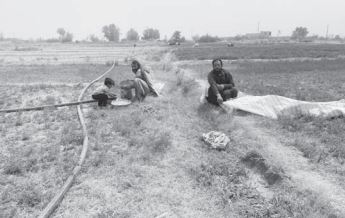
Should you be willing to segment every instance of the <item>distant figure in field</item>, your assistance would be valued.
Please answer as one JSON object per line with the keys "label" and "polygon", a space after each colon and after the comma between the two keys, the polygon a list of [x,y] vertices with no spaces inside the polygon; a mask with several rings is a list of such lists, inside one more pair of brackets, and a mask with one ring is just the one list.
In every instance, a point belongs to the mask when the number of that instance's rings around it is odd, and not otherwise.
{"label": "distant figure in field", "polygon": [[[142,68],[141,64],[137,60],[133,60],[131,64],[132,72],[134,73],[134,77],[136,77],[132,80],[127,80],[123,81],[120,83],[121,89],[121,97],[132,100],[133,101],[143,101],[147,95],[151,95],[157,97],[158,95],[156,91],[153,87],[152,81],[150,77],[150,72],[147,70]],[[135,91],[135,95],[133,98],[132,93],[132,89],[136,90]]]}
{"label": "distant figure in field", "polygon": [[109,99],[116,99],[117,96],[111,90],[112,86],[113,88],[115,84],[114,81],[110,78],[105,78],[104,84],[96,89],[92,96],[93,99],[98,101],[98,106],[103,107],[105,107],[107,104]]}
{"label": "distant figure in field", "polygon": [[218,105],[222,104],[224,100],[225,101],[232,98],[236,98],[238,93],[237,89],[235,89],[235,84],[234,84],[232,76],[227,70],[223,69],[223,63],[221,59],[215,59],[212,61],[213,69],[208,75],[208,81],[210,86],[208,90],[208,95],[206,98],[208,102],[213,104]]}

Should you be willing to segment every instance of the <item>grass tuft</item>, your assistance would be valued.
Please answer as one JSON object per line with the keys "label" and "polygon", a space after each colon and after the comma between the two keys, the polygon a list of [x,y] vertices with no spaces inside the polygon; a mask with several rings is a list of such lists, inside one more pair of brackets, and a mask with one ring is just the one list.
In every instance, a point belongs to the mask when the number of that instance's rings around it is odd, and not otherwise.
{"label": "grass tuft", "polygon": [[4,170],[3,169],[4,174],[11,175],[22,175],[24,171],[21,162],[17,160],[14,160],[12,156],[9,161],[5,163]]}
{"label": "grass tuft", "polygon": [[43,194],[39,191],[35,185],[31,184],[26,184],[20,192],[18,196],[18,204],[21,205],[29,207],[34,207],[41,203],[41,202],[43,198]]}

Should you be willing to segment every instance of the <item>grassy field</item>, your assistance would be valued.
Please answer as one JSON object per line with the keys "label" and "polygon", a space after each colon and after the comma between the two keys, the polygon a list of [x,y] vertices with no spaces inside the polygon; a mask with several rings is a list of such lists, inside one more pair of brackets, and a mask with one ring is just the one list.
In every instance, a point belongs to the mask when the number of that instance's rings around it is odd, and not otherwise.
{"label": "grassy field", "polygon": [[[214,107],[200,104],[199,97],[203,88],[197,80],[204,80],[211,67],[209,62],[198,64],[185,63],[179,66],[174,55],[164,55],[159,48],[143,58],[152,68],[156,80],[163,81],[165,85],[160,98],[147,98],[142,104],[136,103],[128,107],[100,109],[94,104],[83,107],[90,136],[90,148],[86,162],[74,185],[52,217],[337,217],[327,201],[312,190],[298,189],[279,166],[267,159],[265,163],[268,168],[277,169],[283,180],[270,185],[266,178],[242,162],[254,149],[265,157],[270,156],[261,149],[258,140],[249,140],[250,135],[237,117],[254,119],[262,129],[275,134],[278,141],[283,142],[287,147],[294,146],[318,169],[326,169],[342,187],[344,151],[342,147],[344,119],[321,120],[304,117],[289,120],[282,118],[278,122],[237,113],[229,115]],[[82,141],[81,129],[78,122],[75,107],[16,114],[0,114],[1,137],[0,142],[0,217],[36,217],[63,184],[79,157]],[[315,61],[235,62],[224,66],[234,75],[236,86],[242,91],[254,95],[277,94],[302,100],[319,101],[339,100],[342,96],[345,66],[341,59]],[[107,69],[106,63],[60,64],[19,65],[3,64],[0,68],[0,108],[20,107],[72,101],[76,99],[85,84]],[[230,137],[231,143],[225,151],[211,150],[201,139],[201,135],[212,130],[222,131]],[[108,75],[115,79],[117,88],[120,81],[132,77],[128,63],[122,62]],[[286,56],[284,44],[277,52],[282,57]],[[206,52],[197,48],[196,53],[189,53],[190,57]],[[328,47],[331,53],[341,53],[334,47]],[[221,53],[223,48],[215,46],[214,53]],[[312,57],[313,53],[300,48]],[[204,56],[211,60],[210,52]]]}
{"label": "grassy field", "polygon": [[[226,65],[225,68],[229,69],[233,76],[237,87],[243,92],[254,95],[267,95],[271,94],[283,96],[299,100],[310,101],[336,101],[344,98],[345,64],[343,60],[326,60],[314,61],[309,60],[305,61],[298,61],[252,62],[240,62]],[[319,162],[325,158],[332,159],[325,162],[332,162],[334,156],[339,164],[336,169],[343,175],[344,150],[341,142],[345,140],[341,131],[345,128],[344,122],[344,118],[340,117],[332,120],[326,120],[309,117],[301,117],[297,119],[291,119],[282,117],[280,120],[280,126],[292,141],[290,144],[295,146],[303,151],[309,157],[315,161]],[[211,69],[210,63],[205,63],[200,65],[182,65],[182,67],[188,67],[200,78],[206,78],[207,74]],[[317,141],[309,141],[304,138],[311,138]]]}
{"label": "grassy field", "polygon": [[281,44],[235,44],[235,47],[227,47],[225,43],[215,43],[207,44],[200,43],[199,47],[194,47],[191,45],[182,45],[173,52],[179,60],[208,60],[218,58],[233,60],[242,59],[272,59],[295,58],[334,58],[345,55],[345,44],[301,44],[303,43],[295,44],[291,43]]}

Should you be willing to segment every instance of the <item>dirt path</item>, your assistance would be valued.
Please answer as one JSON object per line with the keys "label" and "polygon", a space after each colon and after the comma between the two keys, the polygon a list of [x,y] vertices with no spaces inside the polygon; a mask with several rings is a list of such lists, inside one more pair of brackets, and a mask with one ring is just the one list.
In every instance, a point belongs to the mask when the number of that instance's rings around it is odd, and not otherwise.
{"label": "dirt path", "polygon": [[302,153],[293,147],[289,147],[281,143],[274,134],[268,130],[258,126],[258,118],[250,115],[243,117],[237,115],[234,121],[243,129],[238,129],[236,134],[237,140],[254,145],[253,149],[257,150],[272,164],[284,170],[285,174],[291,181],[296,188],[297,189],[302,191],[309,190],[318,195],[325,203],[329,203],[338,213],[344,216],[345,214],[345,190],[336,184],[331,180],[332,176],[327,174],[326,172],[320,173],[316,170],[316,166],[309,162],[307,158],[303,157]]}

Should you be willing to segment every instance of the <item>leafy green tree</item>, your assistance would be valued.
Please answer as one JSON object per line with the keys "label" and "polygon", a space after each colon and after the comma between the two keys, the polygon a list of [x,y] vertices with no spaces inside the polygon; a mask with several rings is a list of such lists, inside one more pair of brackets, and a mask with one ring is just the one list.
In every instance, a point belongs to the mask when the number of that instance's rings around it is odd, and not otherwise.
{"label": "leafy green tree", "polygon": [[93,34],[89,35],[88,39],[92,42],[99,42],[100,40],[98,37]]}
{"label": "leafy green tree", "polygon": [[108,41],[113,42],[119,42],[120,33],[120,29],[114,24],[110,24],[110,25],[103,26],[102,31],[104,35],[104,36]]}
{"label": "leafy green tree", "polygon": [[73,34],[68,32],[65,32],[67,31],[63,28],[59,28],[58,27],[57,32],[59,35],[59,41],[62,42],[72,42],[73,40]]}
{"label": "leafy green tree", "polygon": [[181,31],[175,31],[171,37],[169,41],[169,44],[180,44],[180,43],[185,41],[185,39],[182,35],[181,37]]}
{"label": "leafy green tree", "polygon": [[131,28],[127,33],[126,38],[128,41],[137,41],[139,40],[139,36],[138,32]]}
{"label": "leafy green tree", "polygon": [[65,36],[66,32],[64,28],[59,28],[58,27],[57,32],[60,36],[61,37]]}
{"label": "leafy green tree", "polygon": [[293,32],[291,38],[294,39],[300,40],[305,39],[308,34],[308,31],[306,27],[296,27],[296,28]]}
{"label": "leafy green tree", "polygon": [[152,40],[159,39],[160,37],[160,35],[159,30],[151,28],[148,28],[143,31],[143,35],[142,39],[145,40]]}

